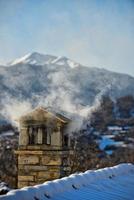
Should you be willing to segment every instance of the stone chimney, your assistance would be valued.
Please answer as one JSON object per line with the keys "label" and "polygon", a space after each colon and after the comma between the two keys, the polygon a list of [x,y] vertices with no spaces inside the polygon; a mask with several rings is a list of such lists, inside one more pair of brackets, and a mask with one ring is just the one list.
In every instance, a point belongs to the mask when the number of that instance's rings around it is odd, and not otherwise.
{"label": "stone chimney", "polygon": [[65,130],[70,122],[70,120],[61,115],[54,113],[48,111],[42,107],[39,107],[34,110],[26,115],[22,116],[19,120],[20,127],[19,142],[19,147],[16,153],[18,157],[18,188],[26,186],[30,186],[42,183],[46,181],[55,179],[69,175],[71,172],[71,158],[73,155],[73,151],[70,146],[70,140],[69,136],[65,134]]}

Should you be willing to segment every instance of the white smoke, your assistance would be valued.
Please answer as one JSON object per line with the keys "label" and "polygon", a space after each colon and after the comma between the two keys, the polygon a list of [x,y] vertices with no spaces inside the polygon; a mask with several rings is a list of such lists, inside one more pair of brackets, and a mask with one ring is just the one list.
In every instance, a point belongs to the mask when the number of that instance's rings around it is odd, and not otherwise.
{"label": "white smoke", "polygon": [[5,99],[4,100],[4,107],[1,112],[1,113],[8,121],[10,123],[16,126],[18,126],[18,119],[24,114],[28,112],[32,109],[32,104],[30,102],[22,100],[21,101],[17,99],[13,98],[7,98]]}
{"label": "white smoke", "polygon": [[71,132],[77,131],[84,127],[85,120],[86,118],[90,119],[91,114],[97,109],[99,108],[101,99],[104,94],[111,88],[111,85],[109,85],[96,95],[93,105],[82,105],[82,104],[78,98],[74,98],[75,94],[71,91],[79,92],[79,88],[68,80],[70,76],[65,75],[64,71],[57,71],[59,72],[49,73],[47,77],[51,83],[49,87],[49,94],[42,94],[38,95],[34,93],[31,98],[30,100],[23,100],[21,97],[17,98],[10,97],[6,95],[5,94],[4,102],[2,103],[4,106],[1,113],[13,124],[16,124],[16,120],[20,118],[19,117],[28,112],[35,107],[39,106],[43,106],[45,108],[50,107],[57,112],[62,112],[67,117],[72,119],[72,123],[70,123],[70,127],[69,128],[68,133],[73,133]]}
{"label": "white smoke", "polygon": [[[73,132],[77,132],[82,129],[86,129],[87,124],[91,123],[90,122],[90,119],[92,115],[92,113],[96,111],[98,108],[99,110],[99,108],[101,104],[101,100],[104,95],[111,89],[112,85],[108,84],[110,85],[107,85],[107,87],[103,89],[100,93],[97,94],[99,95],[96,95],[94,103],[92,106],[81,106],[77,107],[75,111],[77,115],[77,117],[71,122],[69,127],[67,131],[68,134],[72,134]],[[86,120],[87,118],[88,120],[88,121]]]}

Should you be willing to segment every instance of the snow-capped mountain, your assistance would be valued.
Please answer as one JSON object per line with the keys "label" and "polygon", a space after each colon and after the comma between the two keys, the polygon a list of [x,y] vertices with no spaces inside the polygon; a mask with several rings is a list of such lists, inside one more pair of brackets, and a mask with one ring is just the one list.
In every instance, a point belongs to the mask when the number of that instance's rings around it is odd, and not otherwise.
{"label": "snow-capped mountain", "polygon": [[42,65],[47,63],[51,63],[51,61],[52,61],[57,58],[55,56],[47,55],[40,54],[36,52],[33,53],[29,54],[28,54],[11,62],[11,63],[8,64],[10,65],[14,65],[22,63],[25,64],[29,64]]}
{"label": "snow-capped mountain", "polygon": [[8,64],[10,65],[14,65],[23,63],[24,64],[38,65],[53,64],[62,65],[66,65],[73,68],[74,67],[80,66],[79,65],[79,64],[63,56],[55,57],[57,56],[47,55],[41,54],[36,52],[32,52],[34,53],[28,54],[26,55],[13,61],[10,63]]}
{"label": "snow-capped mountain", "polygon": [[[40,54],[35,52],[36,53],[29,54],[21,58],[15,60],[8,64],[8,67],[0,66],[0,106],[2,110],[0,114],[2,115],[6,113],[12,108],[11,114],[18,109],[12,105],[22,105],[25,101],[29,106],[29,104],[35,106],[39,105],[56,107],[69,112],[74,113],[82,111],[82,114],[86,113],[86,108],[88,108],[96,102],[96,100],[101,98],[101,96],[107,94],[114,98],[125,95],[134,94],[134,78],[130,76],[125,74],[121,74],[109,71],[104,69],[84,66],[65,57],[56,57],[56,56]],[[23,108],[26,106],[23,106],[22,110],[26,110]],[[9,105],[11,106],[9,110]]]}

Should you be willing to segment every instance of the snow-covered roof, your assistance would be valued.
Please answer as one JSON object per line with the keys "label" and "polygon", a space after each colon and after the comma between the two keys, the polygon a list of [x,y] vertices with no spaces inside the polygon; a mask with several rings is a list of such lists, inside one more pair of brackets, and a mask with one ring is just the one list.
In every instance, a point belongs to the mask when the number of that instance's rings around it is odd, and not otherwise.
{"label": "snow-covered roof", "polygon": [[21,189],[11,191],[6,195],[0,196],[0,200],[46,200],[50,199],[55,200],[97,200],[124,200],[122,199],[132,200],[134,196],[134,164],[121,164],[116,166],[97,170],[89,170],[84,173],[74,174],[64,178],[46,182],[43,184],[38,185],[29,187],[25,187]]}
{"label": "snow-covered roof", "polygon": [[107,129],[110,130],[114,130],[112,131],[117,130],[119,131],[123,129],[121,126],[116,126],[112,125],[114,126],[108,126]]}

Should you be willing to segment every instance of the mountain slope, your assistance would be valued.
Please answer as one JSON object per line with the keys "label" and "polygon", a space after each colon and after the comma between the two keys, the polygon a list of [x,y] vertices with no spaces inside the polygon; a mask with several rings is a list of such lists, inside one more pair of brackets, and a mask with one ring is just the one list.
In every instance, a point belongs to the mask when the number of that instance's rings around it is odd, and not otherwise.
{"label": "mountain slope", "polygon": [[58,109],[67,111],[73,113],[79,113],[81,112],[83,116],[86,108],[84,107],[88,108],[96,102],[96,100],[101,98],[101,96],[107,94],[114,98],[131,94],[132,96],[134,89],[134,78],[128,75],[111,72],[107,70],[103,69],[83,66],[65,57],[58,57],[49,55],[45,55],[34,52],[16,60],[12,62],[5,67],[0,65],[0,106],[2,110],[2,114],[8,112],[6,107],[10,105],[14,108],[12,105],[15,104],[17,105],[18,102],[22,104],[26,102],[33,106],[42,105],[46,107],[51,106]]}

